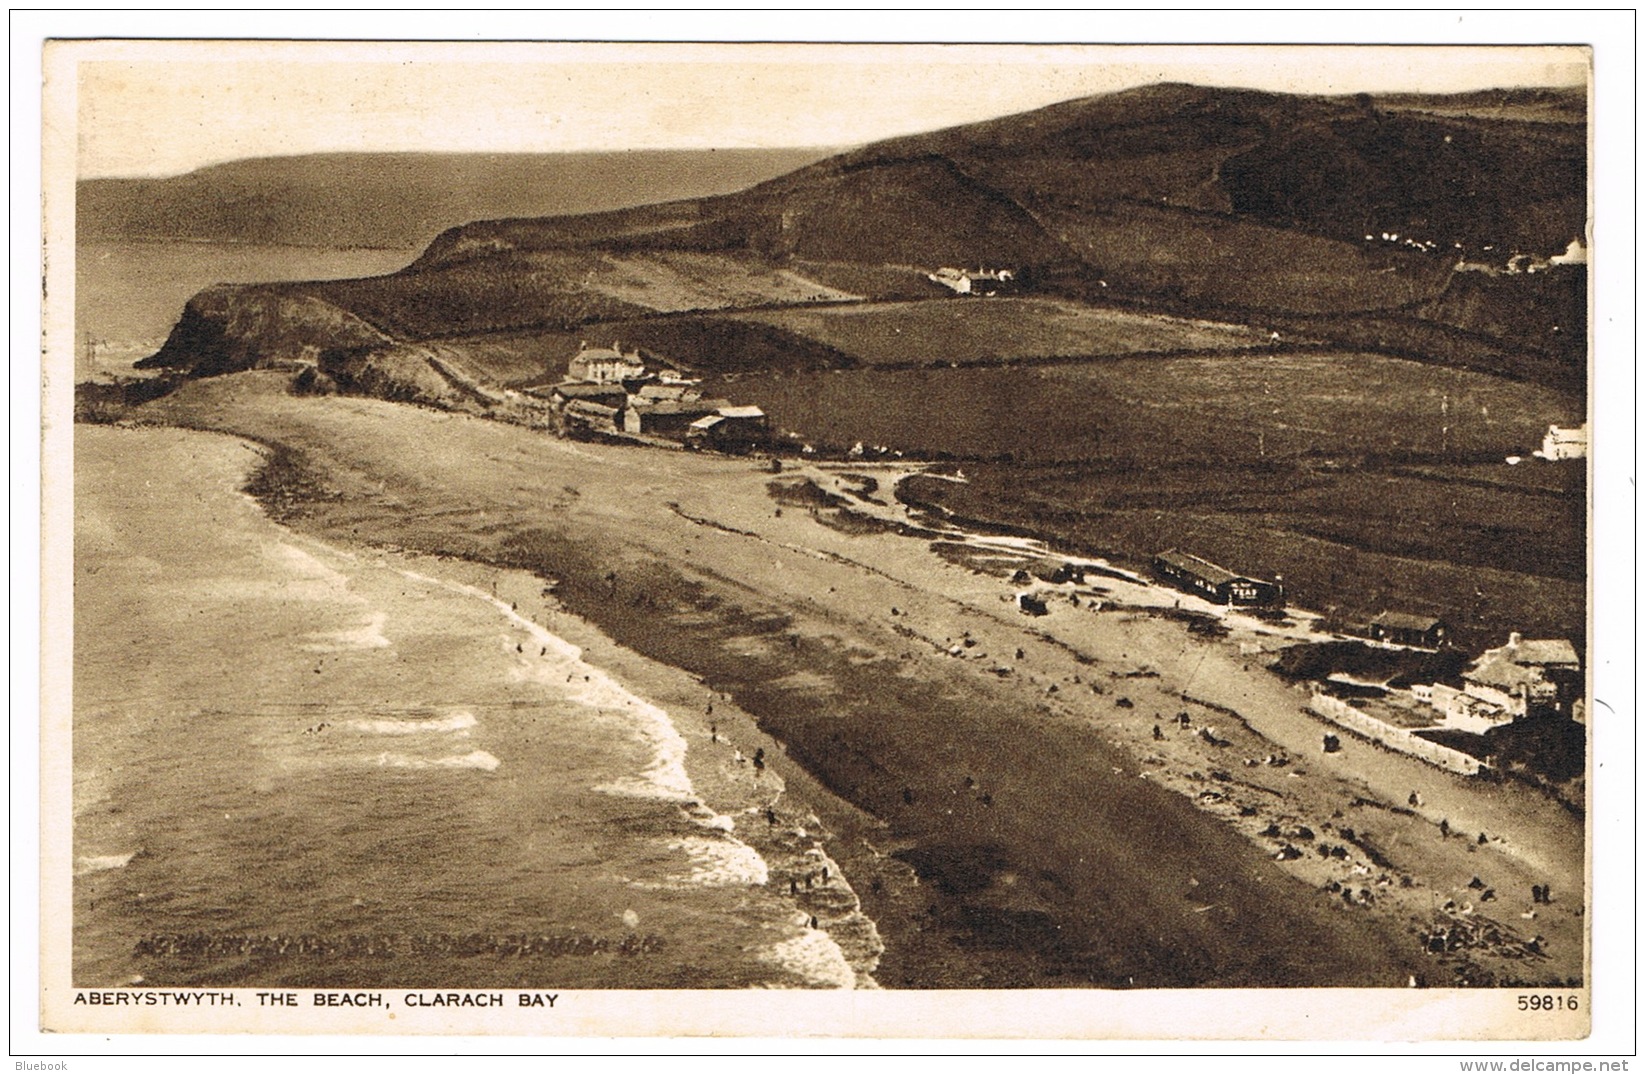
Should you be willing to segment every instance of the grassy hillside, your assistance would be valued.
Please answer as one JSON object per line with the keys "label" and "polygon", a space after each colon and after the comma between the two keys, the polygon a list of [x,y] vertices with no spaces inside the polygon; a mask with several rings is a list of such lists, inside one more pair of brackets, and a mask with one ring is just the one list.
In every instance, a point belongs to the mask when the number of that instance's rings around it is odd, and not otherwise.
{"label": "grassy hillside", "polygon": [[[578,331],[640,311],[679,312],[918,297],[922,274],[942,265],[1012,267],[1038,294],[1113,301],[1180,316],[1293,327],[1285,319],[1306,318],[1303,335],[1580,389],[1587,278],[1579,271],[1458,280],[1458,260],[1502,268],[1514,253],[1547,258],[1585,231],[1586,129],[1582,95],[1563,91],[1458,97],[1326,98],[1162,85],[1065,103],[1018,116],[880,143],[819,161],[740,192],[586,214],[483,221],[446,230],[409,270],[384,279],[319,286],[313,293],[397,335],[446,338],[523,330]],[[724,346],[710,347],[731,369],[757,366],[754,355],[732,353],[747,332],[728,328]]]}
{"label": "grassy hillside", "polygon": [[[971,483],[914,482],[912,492],[974,517],[1009,523],[1135,560],[1172,544],[1290,580],[1300,603],[1366,617],[1386,607],[1445,614],[1468,643],[1514,628],[1576,636],[1583,630],[1586,493],[1578,467],[1515,470],[1560,476],[1550,486],[1511,477],[1503,456],[1529,454],[1549,423],[1578,424],[1586,413],[1586,268],[1540,262],[1586,232],[1586,102],[1581,92],[1553,90],[1464,95],[1326,98],[1160,84],[856,149],[739,191],[573,215],[487,220],[448,229],[407,269],[386,277],[242,289],[195,304],[163,354],[164,364],[210,374],[319,351],[338,386],[468,407],[491,386],[553,381],[581,342],[635,344],[721,381],[713,391],[766,408],[778,425],[820,446],[870,445],[965,461]],[[945,297],[924,275],[942,266],[1014,268],[1021,294],[987,299]]]}

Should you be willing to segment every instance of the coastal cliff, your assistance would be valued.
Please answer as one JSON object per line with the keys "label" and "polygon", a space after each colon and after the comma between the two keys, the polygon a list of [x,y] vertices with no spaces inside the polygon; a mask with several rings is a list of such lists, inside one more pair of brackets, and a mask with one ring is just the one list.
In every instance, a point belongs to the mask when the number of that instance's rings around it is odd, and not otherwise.
{"label": "coastal cliff", "polygon": [[200,292],[186,304],[183,314],[159,352],[136,363],[137,368],[179,370],[194,378],[249,370],[318,364],[323,352],[390,345],[394,340],[356,315],[312,295],[268,286],[219,285]]}

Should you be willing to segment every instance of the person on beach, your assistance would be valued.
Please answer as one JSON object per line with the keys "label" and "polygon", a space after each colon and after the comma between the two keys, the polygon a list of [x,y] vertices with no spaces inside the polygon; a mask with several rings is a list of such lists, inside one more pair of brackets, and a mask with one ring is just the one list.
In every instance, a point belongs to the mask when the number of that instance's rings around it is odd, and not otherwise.
{"label": "person on beach", "polygon": [[756,770],[763,771],[765,767],[765,753],[762,747],[757,749],[753,759],[753,763]]}

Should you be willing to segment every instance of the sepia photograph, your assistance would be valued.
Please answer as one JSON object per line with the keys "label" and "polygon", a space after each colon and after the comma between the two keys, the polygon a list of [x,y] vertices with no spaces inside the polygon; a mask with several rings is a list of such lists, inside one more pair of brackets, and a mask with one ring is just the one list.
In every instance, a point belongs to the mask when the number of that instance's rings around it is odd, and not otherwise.
{"label": "sepia photograph", "polygon": [[1216,1038],[1584,1039],[1592,1017],[1594,789],[1607,749],[1633,744],[1595,723],[1593,445],[1626,453],[1633,429],[1598,429],[1590,265],[1606,234],[1596,215],[1592,44],[1186,45],[146,40],[86,37],[44,43],[45,346],[39,1023],[45,1031]]}

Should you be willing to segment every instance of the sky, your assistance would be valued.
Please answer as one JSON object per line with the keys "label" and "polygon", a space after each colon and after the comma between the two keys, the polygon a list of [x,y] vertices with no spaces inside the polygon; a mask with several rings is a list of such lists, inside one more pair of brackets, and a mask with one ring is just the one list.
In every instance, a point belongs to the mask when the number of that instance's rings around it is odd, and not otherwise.
{"label": "sky", "polygon": [[228,42],[101,42],[64,42],[48,60],[48,87],[77,91],[75,144],[80,177],[168,175],[243,157],[336,151],[552,152],[626,149],[843,146],[1024,111],[1055,102],[1163,80],[1323,94],[1412,90],[1447,92],[1515,85],[1573,85],[1586,80],[1588,55],[1572,47],[1184,46],[444,43]]}

